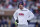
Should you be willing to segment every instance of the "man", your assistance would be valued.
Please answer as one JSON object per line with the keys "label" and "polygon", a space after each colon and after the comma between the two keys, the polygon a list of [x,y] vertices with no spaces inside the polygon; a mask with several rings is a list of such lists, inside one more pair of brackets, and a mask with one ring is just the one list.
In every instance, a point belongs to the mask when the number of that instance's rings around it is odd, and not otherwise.
{"label": "man", "polygon": [[2,23],[1,18],[0,19],[0,27],[1,27]]}
{"label": "man", "polygon": [[15,27],[15,20],[13,16],[11,22],[11,27]]}
{"label": "man", "polygon": [[7,26],[8,27],[8,24],[7,17],[5,16],[2,21],[3,27]]}
{"label": "man", "polygon": [[14,16],[13,14],[15,21],[18,19],[18,27],[28,27],[28,23],[27,20],[29,20],[33,19],[34,15],[32,12],[27,9],[23,7],[23,3],[20,4],[19,2],[19,9],[15,11]]}

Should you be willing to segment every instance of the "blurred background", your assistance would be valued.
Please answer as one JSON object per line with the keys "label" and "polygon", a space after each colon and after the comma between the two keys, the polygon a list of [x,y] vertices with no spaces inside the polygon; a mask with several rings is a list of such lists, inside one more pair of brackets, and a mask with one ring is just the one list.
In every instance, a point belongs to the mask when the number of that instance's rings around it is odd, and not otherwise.
{"label": "blurred background", "polygon": [[[26,8],[27,8],[34,13],[35,16],[34,19],[31,20],[29,24],[29,27],[40,27],[40,0],[0,0],[0,27],[13,27],[13,26],[16,27],[17,26],[16,23],[15,24],[13,18],[13,14],[18,8],[18,6],[19,2],[23,2],[24,4],[22,5]],[[15,25],[16,25],[16,26],[15,26]]]}

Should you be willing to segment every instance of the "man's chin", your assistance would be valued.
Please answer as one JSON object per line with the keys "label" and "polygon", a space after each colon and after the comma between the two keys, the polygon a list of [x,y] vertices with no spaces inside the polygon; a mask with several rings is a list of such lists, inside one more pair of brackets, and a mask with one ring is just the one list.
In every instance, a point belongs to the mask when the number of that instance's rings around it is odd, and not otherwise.
{"label": "man's chin", "polygon": [[22,9],[24,8],[19,8]]}

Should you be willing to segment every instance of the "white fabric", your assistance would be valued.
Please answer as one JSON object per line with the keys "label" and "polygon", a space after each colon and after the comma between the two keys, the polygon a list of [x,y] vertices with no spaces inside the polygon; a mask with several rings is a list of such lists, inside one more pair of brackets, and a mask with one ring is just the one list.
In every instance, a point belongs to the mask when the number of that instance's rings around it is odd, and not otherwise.
{"label": "white fabric", "polygon": [[18,27],[28,27],[28,26],[24,24],[22,25],[18,24]]}
{"label": "white fabric", "polygon": [[13,8],[12,5],[9,5],[8,8],[11,9]]}
{"label": "white fabric", "polygon": [[17,24],[24,24],[28,25],[27,19],[28,20],[29,20],[33,19],[34,15],[32,12],[25,8],[24,8],[21,10],[19,9],[15,11],[14,15],[13,15],[15,20],[18,18],[19,23]]}

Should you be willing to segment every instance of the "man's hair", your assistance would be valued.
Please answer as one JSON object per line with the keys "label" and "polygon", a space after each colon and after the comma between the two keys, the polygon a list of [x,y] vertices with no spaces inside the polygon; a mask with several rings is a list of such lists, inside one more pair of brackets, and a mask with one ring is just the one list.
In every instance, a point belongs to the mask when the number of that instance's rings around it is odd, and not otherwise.
{"label": "man's hair", "polygon": [[19,5],[23,5],[23,2],[19,2],[18,7],[19,9]]}
{"label": "man's hair", "polygon": [[23,5],[23,2],[19,2],[19,6],[20,4]]}

